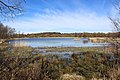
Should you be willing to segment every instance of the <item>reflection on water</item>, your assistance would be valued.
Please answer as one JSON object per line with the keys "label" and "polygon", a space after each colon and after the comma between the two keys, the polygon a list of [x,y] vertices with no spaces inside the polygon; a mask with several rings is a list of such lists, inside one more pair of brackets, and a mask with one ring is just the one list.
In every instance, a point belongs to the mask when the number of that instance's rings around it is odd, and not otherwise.
{"label": "reflection on water", "polygon": [[29,46],[27,41],[24,41],[21,40],[17,41],[9,41],[9,44],[13,46],[18,47]]}
{"label": "reflection on water", "polygon": [[81,39],[77,41],[75,40],[73,39],[75,38],[29,38],[25,39],[11,40],[10,39],[9,44],[13,46],[18,46],[16,47],[20,46],[20,47],[24,46],[39,47],[91,47],[102,46],[108,43],[95,43],[91,42],[88,38],[79,38]]}

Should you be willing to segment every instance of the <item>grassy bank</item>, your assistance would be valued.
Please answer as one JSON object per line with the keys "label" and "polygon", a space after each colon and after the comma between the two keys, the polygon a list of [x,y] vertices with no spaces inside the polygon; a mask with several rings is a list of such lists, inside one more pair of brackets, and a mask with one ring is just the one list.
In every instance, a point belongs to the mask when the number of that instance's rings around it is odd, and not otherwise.
{"label": "grassy bank", "polygon": [[108,52],[107,49],[108,51],[108,47],[43,47],[45,48],[41,47],[38,47],[34,49],[41,49],[42,51],[42,49],[46,51],[47,52],[89,52],[87,51],[94,52],[102,52],[103,53]]}

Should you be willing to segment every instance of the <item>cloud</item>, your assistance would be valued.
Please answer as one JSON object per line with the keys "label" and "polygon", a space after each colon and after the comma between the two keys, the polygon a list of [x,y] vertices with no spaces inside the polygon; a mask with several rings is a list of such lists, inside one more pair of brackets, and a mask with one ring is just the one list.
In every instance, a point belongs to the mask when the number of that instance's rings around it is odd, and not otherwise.
{"label": "cloud", "polygon": [[91,12],[83,10],[77,10],[73,12],[66,11],[62,11],[55,9],[57,10],[47,9],[46,9],[44,14],[36,13],[32,17],[28,17],[18,20],[13,21],[15,22],[11,22],[5,23],[8,25],[12,27],[16,28],[17,31],[25,32],[25,33],[42,32],[52,32],[50,31],[59,32],[107,32],[111,31],[110,24],[110,23],[109,19],[105,16],[101,15],[97,15],[95,12]]}

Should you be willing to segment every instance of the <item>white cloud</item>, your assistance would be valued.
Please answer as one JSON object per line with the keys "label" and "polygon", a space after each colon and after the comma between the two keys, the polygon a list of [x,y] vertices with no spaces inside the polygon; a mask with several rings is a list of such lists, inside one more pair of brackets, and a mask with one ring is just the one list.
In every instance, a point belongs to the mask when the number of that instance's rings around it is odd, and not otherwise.
{"label": "white cloud", "polygon": [[45,14],[41,14],[37,13],[32,17],[29,17],[22,19],[14,21],[14,23],[12,22],[5,23],[8,25],[12,27],[16,28],[17,31],[26,32],[24,33],[35,32],[47,32],[51,31],[68,32],[104,32],[111,31],[110,24],[110,22],[108,18],[106,17],[108,16],[102,16],[95,14],[97,13],[81,10],[82,11],[68,12],[62,12],[58,10],[53,10],[55,11],[47,9],[46,8],[46,13]]}

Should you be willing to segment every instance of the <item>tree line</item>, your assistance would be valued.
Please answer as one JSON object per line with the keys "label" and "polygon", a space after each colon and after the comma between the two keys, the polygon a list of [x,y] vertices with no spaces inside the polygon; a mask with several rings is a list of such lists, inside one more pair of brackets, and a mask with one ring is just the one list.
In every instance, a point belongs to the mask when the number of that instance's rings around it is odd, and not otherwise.
{"label": "tree line", "polygon": [[109,33],[105,33],[101,32],[95,33],[96,32],[92,33],[85,32],[81,33],[66,33],[54,32],[50,32],[36,33],[32,34],[34,33],[29,34],[19,33],[14,33],[16,32],[15,28],[12,28],[8,26],[3,24],[4,23],[0,23],[0,39],[4,39],[15,38],[24,38],[28,37],[26,38],[40,37],[114,37],[112,36],[116,37],[120,37],[118,36],[119,32],[116,32],[112,33],[114,32]]}
{"label": "tree line", "polygon": [[[80,33],[67,33],[53,32],[43,32],[45,33],[41,33],[27,34],[17,34],[17,37],[110,37],[116,36],[117,33],[115,32],[114,34],[113,32],[109,33],[101,33],[103,32],[99,33],[101,32],[95,33],[90,33],[86,32]],[[19,35],[20,36],[18,36],[18,35]]]}
{"label": "tree line", "polygon": [[6,26],[1,23],[0,24],[0,39],[5,39],[12,38],[14,36],[15,30],[15,29],[8,26]]}
{"label": "tree line", "polygon": [[119,37],[119,35],[118,35],[120,32],[115,32],[107,33],[99,32],[95,33],[97,32],[91,33],[86,32],[80,33],[66,33],[54,32],[50,32],[36,33],[32,34],[34,33],[29,34],[19,33],[14,33],[16,32],[15,28],[12,28],[8,26],[3,24],[4,23],[0,23],[0,39],[4,39],[15,38],[26,38],[27,36],[27,38],[42,37]]}

